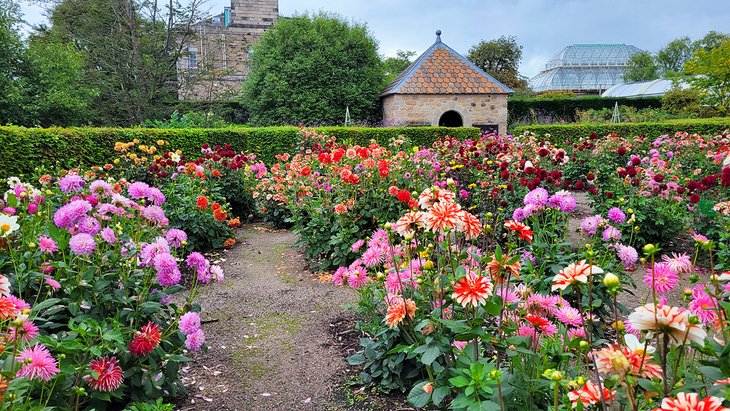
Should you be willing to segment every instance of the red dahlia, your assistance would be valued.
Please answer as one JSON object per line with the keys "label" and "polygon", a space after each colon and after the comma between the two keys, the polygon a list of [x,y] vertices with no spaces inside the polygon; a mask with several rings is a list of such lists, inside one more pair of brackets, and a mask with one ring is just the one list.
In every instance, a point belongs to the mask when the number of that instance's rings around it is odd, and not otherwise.
{"label": "red dahlia", "polygon": [[117,390],[121,385],[124,379],[124,374],[120,366],[117,364],[118,360],[114,357],[104,357],[95,360],[90,363],[89,368],[98,376],[95,378],[91,375],[84,376],[83,379],[95,390],[103,392],[109,392]]}
{"label": "red dahlia", "polygon": [[403,189],[398,192],[397,197],[400,202],[405,203],[409,202],[411,199],[411,194],[407,190]]}
{"label": "red dahlia", "polygon": [[146,355],[159,345],[161,338],[161,334],[159,326],[153,322],[149,322],[147,325],[143,326],[129,345],[129,350],[133,355],[138,357]]}

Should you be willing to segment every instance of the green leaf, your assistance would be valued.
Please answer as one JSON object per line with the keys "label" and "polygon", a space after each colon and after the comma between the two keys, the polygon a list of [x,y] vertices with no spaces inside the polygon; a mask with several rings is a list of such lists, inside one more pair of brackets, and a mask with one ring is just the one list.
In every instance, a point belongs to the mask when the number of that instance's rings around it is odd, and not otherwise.
{"label": "green leaf", "polygon": [[421,362],[426,365],[430,365],[433,361],[441,355],[441,349],[437,346],[429,346],[425,352],[423,354],[421,358]]}
{"label": "green leaf", "polygon": [[462,375],[460,375],[456,377],[453,377],[448,380],[451,385],[457,388],[462,388],[468,386],[471,382],[471,380],[466,377]]}
{"label": "green leaf", "polygon": [[430,382],[424,381],[417,384],[413,387],[409,393],[407,398],[410,405],[417,408],[421,408],[427,405],[431,398],[431,394],[426,392],[423,388]]}
{"label": "green leaf", "polygon": [[434,404],[434,405],[439,406],[445,397],[449,395],[450,393],[450,388],[447,386],[442,386],[438,387],[433,390],[431,398]]}

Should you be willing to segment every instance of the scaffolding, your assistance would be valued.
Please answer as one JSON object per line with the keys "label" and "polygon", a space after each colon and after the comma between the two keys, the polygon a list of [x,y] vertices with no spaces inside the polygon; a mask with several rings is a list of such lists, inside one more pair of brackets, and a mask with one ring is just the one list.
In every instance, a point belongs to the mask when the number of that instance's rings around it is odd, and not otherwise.
{"label": "scaffolding", "polygon": [[599,93],[612,86],[623,82],[623,74],[631,56],[642,51],[635,46],[622,44],[574,44],[563,49],[549,60],[544,70],[530,80],[530,85],[535,92],[556,91],[570,91],[584,93]]}

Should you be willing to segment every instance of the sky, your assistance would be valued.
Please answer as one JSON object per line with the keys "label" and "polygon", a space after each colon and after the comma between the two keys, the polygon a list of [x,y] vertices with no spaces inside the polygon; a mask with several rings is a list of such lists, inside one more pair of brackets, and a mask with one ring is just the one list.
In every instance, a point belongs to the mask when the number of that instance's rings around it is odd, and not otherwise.
{"label": "sky", "polygon": [[[530,78],[543,69],[549,58],[566,46],[576,43],[621,43],[630,44],[654,53],[674,38],[688,36],[694,40],[701,38],[711,30],[730,33],[730,0],[399,0],[279,0],[280,15],[286,16],[322,10],[335,13],[359,23],[365,23],[380,46],[380,53],[386,56],[394,56],[398,50],[416,51],[419,55],[434,43],[436,30],[442,30],[442,41],[460,53],[466,54],[470,47],[484,40],[495,39],[503,35],[516,37],[518,44],[523,45],[523,57],[519,73]],[[41,7],[24,3],[25,20],[31,25],[45,21]],[[219,14],[231,0],[209,0],[208,6],[213,14]]]}

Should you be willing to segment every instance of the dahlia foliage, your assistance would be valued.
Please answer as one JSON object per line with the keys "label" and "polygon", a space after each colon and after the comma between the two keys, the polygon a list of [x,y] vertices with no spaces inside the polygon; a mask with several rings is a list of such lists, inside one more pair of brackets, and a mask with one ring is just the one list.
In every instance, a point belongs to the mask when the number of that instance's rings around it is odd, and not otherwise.
{"label": "dahlia foliage", "polygon": [[106,176],[99,169],[85,172],[77,170],[38,176],[31,182],[11,177],[0,203],[0,329],[2,336],[0,394],[7,409],[51,408],[66,409],[102,409],[109,401],[122,405],[135,401],[153,400],[163,396],[171,398],[185,393],[179,375],[180,365],[187,360],[185,353],[204,348],[205,336],[199,321],[200,307],[195,301],[201,286],[213,280],[223,280],[223,270],[196,251],[185,258],[189,234],[173,225],[166,212],[167,198],[163,191],[147,183]]}

